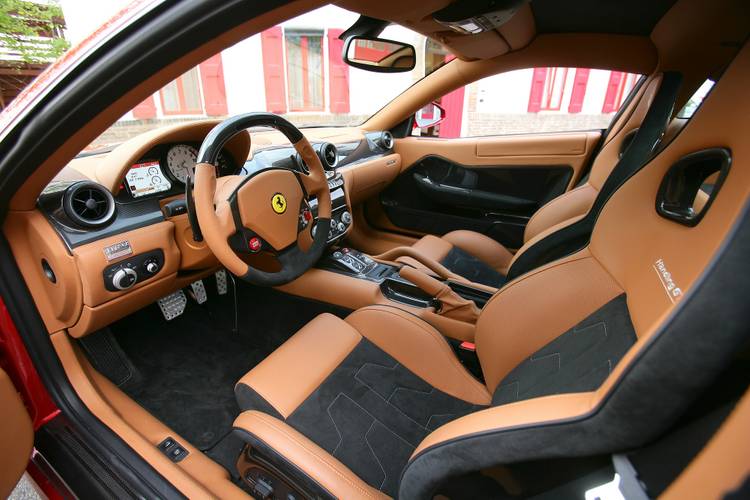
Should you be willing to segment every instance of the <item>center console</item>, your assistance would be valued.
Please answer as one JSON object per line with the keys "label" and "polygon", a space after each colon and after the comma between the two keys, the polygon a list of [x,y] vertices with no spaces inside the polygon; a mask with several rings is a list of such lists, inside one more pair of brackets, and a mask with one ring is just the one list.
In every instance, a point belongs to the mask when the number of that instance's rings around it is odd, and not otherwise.
{"label": "center console", "polygon": [[[409,281],[399,275],[399,267],[375,261],[367,255],[359,251],[345,247],[331,251],[318,262],[318,268],[346,275],[356,279],[366,280],[378,284],[382,295],[391,301],[415,307],[424,308],[432,307],[438,312],[440,308],[440,302]],[[479,308],[483,307],[492,294],[457,282],[446,281],[450,288],[463,298],[473,301]]]}
{"label": "center console", "polygon": [[[330,192],[332,208],[331,220],[331,224],[327,240],[329,245],[341,239],[352,224],[352,215],[347,205],[344,187],[344,180],[341,174],[334,171],[327,171],[328,185]],[[317,217],[318,207],[318,203],[316,199],[310,200],[310,207],[315,217]],[[313,236],[315,235],[316,227],[312,227]]]}

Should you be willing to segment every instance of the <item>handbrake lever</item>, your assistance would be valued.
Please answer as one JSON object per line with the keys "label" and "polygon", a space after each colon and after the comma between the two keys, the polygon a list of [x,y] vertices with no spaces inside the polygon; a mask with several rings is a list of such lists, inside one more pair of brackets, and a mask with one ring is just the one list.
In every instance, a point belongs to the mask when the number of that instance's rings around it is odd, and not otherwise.
{"label": "handbrake lever", "polygon": [[442,306],[438,313],[443,316],[473,324],[475,323],[480,313],[479,309],[473,301],[463,298],[450,288],[447,284],[436,279],[410,266],[404,265],[399,269],[399,275],[433,297],[439,300]]}

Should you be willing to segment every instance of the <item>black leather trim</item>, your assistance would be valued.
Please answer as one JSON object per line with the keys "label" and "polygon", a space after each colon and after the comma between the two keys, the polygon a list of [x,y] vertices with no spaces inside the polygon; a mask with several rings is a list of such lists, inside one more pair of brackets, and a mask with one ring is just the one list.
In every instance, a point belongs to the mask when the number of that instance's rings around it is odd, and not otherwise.
{"label": "black leather trim", "polygon": [[264,112],[255,112],[235,116],[227,119],[214,127],[206,136],[198,152],[197,163],[209,163],[215,166],[219,155],[225,143],[238,133],[252,127],[264,126],[274,128],[282,132],[293,145],[304,137],[301,131],[290,122],[276,114]]}
{"label": "black leather trim", "polygon": [[284,417],[279,413],[277,409],[251,387],[240,382],[235,386],[234,391],[239,407],[243,410],[254,410],[259,411],[284,421]]}

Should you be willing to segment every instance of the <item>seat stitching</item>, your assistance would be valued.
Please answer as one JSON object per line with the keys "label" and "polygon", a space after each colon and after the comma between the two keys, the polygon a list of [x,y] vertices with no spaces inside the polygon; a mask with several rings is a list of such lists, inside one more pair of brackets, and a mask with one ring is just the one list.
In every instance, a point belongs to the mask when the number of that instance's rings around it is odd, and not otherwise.
{"label": "seat stitching", "polygon": [[439,414],[434,414],[430,416],[427,422],[426,427],[429,431],[429,425],[431,421],[434,417],[445,416],[453,416],[457,414],[455,413],[437,413]]}
{"label": "seat stitching", "polygon": [[[405,387],[398,387],[393,391],[395,395],[395,393],[400,390],[415,392],[423,394],[430,395],[435,392],[435,387],[431,387],[429,391],[423,391],[418,389],[414,389]],[[390,403],[390,399],[389,397],[389,401]]]}
{"label": "seat stitching", "polygon": [[[367,387],[374,392],[377,392],[365,382],[358,377],[362,369],[367,365],[376,366],[392,370],[395,370],[399,365],[398,361],[393,367],[387,367],[389,366],[376,363],[368,362],[364,362],[357,371],[354,376],[355,379]],[[393,393],[392,392],[388,399],[389,400]],[[395,393],[395,388],[394,391]]]}
{"label": "seat stitching", "polygon": [[[345,394],[342,395],[344,396],[370,416],[375,421],[379,423],[395,436],[398,438],[410,447],[414,448],[414,446],[402,437],[395,433],[390,430],[383,422],[373,415],[366,409]],[[412,421],[416,424],[422,427],[419,423]],[[411,418],[404,414],[404,415],[411,420]],[[397,411],[399,409],[394,406]]]}
{"label": "seat stitching", "polygon": [[366,490],[359,485],[355,483],[342,472],[338,468],[337,466],[328,462],[325,458],[318,455],[316,451],[311,449],[304,443],[300,441],[290,434],[284,429],[277,426],[274,422],[267,419],[263,413],[258,413],[256,418],[260,419],[270,427],[282,434],[289,439],[297,444],[310,454],[314,458],[325,465],[343,480],[351,486],[371,498],[376,498],[371,491]]}
{"label": "seat stitching", "polygon": [[365,434],[365,441],[373,456],[377,462],[382,471],[384,475],[384,479],[383,480],[378,488],[381,491],[384,485],[387,480],[387,473],[371,445],[369,441],[368,436],[374,427],[377,420],[373,420],[373,422],[368,430]]}
{"label": "seat stitching", "polygon": [[343,441],[343,435],[340,431],[335,421],[330,412],[330,409],[333,405],[343,393],[340,392],[328,406],[326,412],[331,420],[339,436],[339,440],[337,444],[332,453],[334,454]]}
{"label": "seat stitching", "polygon": [[[357,379],[363,385],[371,392],[383,401],[402,415],[420,427],[427,431],[427,429],[418,422],[408,415],[402,411],[397,407],[384,398],[368,384],[361,380]],[[353,400],[352,401],[365,411],[372,416],[370,413],[359,405]],[[387,428],[384,423],[378,420],[382,424]],[[341,393],[347,398],[346,394]],[[373,416],[376,421],[377,419]],[[434,387],[431,388],[434,390]]]}

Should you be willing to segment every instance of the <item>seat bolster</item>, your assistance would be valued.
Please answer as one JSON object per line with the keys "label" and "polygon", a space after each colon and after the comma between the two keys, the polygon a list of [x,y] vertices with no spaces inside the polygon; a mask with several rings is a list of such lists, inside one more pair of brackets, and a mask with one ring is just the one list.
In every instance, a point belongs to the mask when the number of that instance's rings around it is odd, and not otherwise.
{"label": "seat bolster", "polygon": [[478,405],[488,405],[491,401],[491,396],[486,387],[469,373],[462,365],[445,339],[436,329],[416,316],[394,307],[386,306],[371,306],[357,310],[346,318],[346,322],[353,326],[361,335],[394,358],[405,367],[434,387],[456,398]]}
{"label": "seat bolster", "polygon": [[577,216],[583,215],[587,213],[593,204],[598,192],[591,184],[585,183],[579,187],[561,195],[543,206],[533,215],[526,226],[524,234],[524,241],[527,242],[543,231],[561,222]]}
{"label": "seat bolster", "polygon": [[590,411],[594,406],[597,396],[597,392],[583,392],[545,396],[494,407],[474,412],[452,421],[440,427],[428,435],[419,445],[412,454],[411,460],[429,448],[469,435],[486,432],[547,423],[559,420],[564,420],[583,415]]}
{"label": "seat bolster", "polygon": [[501,244],[489,237],[477,232],[465,230],[456,230],[443,235],[442,240],[472,255],[485,263],[500,273],[505,275],[512,259],[514,255]]}
{"label": "seat bolster", "polygon": [[242,404],[244,400],[259,402],[266,409],[268,404],[281,416],[286,418],[315,390],[346,357],[361,340],[360,334],[346,322],[331,314],[326,313],[317,316],[265,359],[240,379],[234,389],[242,409],[247,409],[258,406]]}
{"label": "seat bolster", "polygon": [[245,411],[238,416],[234,423],[235,433],[255,447],[271,449],[336,498],[355,498],[384,499],[389,498],[363,481],[341,462],[300,433],[282,421],[258,411]]}

